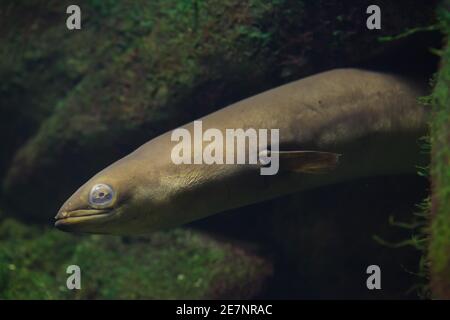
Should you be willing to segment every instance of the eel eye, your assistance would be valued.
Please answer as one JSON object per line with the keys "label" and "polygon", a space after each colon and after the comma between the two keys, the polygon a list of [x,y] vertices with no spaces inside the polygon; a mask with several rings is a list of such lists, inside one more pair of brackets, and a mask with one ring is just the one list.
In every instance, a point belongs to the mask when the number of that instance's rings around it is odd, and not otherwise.
{"label": "eel eye", "polygon": [[111,186],[110,186],[106,184],[97,184],[92,187],[92,188],[89,195],[89,202],[92,207],[97,208],[103,208],[107,207],[113,202],[114,198],[114,191]]}

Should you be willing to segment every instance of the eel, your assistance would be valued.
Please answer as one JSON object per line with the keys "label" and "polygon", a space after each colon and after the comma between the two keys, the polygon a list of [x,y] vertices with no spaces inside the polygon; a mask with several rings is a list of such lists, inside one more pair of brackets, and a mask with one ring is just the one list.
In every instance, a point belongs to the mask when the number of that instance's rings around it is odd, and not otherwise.
{"label": "eel", "polygon": [[[55,226],[63,231],[126,235],[142,234],[165,228],[175,227],[226,210],[278,197],[282,195],[367,176],[416,173],[416,166],[427,163],[427,156],[420,152],[419,138],[427,132],[428,111],[416,99],[426,93],[426,87],[418,82],[395,75],[373,71],[349,68],[331,70],[304,78],[261,93],[233,104],[201,118],[203,129],[214,128],[224,131],[229,128],[279,129],[279,173],[271,175],[263,175],[259,172],[263,164],[174,164],[171,155],[175,144],[170,131],[151,140],[128,155],[99,172],[78,189],[62,206],[56,216]],[[192,122],[180,127],[193,134],[194,126]],[[284,155],[293,155],[286,160]],[[271,139],[267,152],[271,150]]]}

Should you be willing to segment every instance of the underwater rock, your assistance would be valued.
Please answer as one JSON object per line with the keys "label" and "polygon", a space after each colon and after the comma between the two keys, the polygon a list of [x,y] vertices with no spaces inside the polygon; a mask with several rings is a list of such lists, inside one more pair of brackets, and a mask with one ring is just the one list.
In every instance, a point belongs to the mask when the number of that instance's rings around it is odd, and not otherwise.
{"label": "underwater rock", "polygon": [[[55,43],[39,49],[36,60],[28,64],[26,57],[18,56],[17,68],[22,78],[34,69],[36,75],[44,69],[49,81],[33,76],[26,85],[20,82],[21,91],[12,91],[9,82],[4,83],[5,90],[14,94],[6,102],[13,111],[17,104],[34,111],[29,101],[35,101],[43,115],[51,114],[45,121],[33,120],[33,130],[24,134],[18,143],[12,145],[3,153],[6,173],[3,183],[3,197],[11,213],[28,221],[49,221],[65,198],[93,174],[158,134],[263,90],[327,69],[351,65],[356,66],[381,58],[401,46],[409,48],[407,38],[379,43],[378,36],[399,34],[411,26],[429,25],[435,11],[428,1],[418,1],[413,7],[406,1],[386,1],[381,4],[386,28],[372,32],[366,30],[364,13],[368,3],[360,2],[356,5],[343,5],[341,1],[241,1],[235,0],[199,2],[171,1],[120,1],[104,2],[80,1],[84,19],[82,30],[69,32],[60,26],[60,19],[46,19],[41,34],[46,43]],[[33,14],[38,26],[44,23],[39,16],[53,15],[67,3],[54,2]],[[18,40],[4,45],[9,53],[26,43],[25,30],[17,28]],[[5,23],[14,25],[14,16],[21,12],[21,3],[7,5],[13,15]],[[29,137],[28,141],[17,150],[22,141]]]}
{"label": "underwater rock", "polygon": [[[272,273],[272,265],[268,260],[242,248],[213,239],[206,235],[192,230],[176,229],[166,232],[160,232],[144,237],[125,238],[104,236],[75,236],[52,230],[26,226],[13,220],[4,220],[0,224],[0,299],[247,299],[256,297],[261,294]],[[70,265],[78,265],[81,269],[81,290],[67,290],[66,285],[66,268]]]}

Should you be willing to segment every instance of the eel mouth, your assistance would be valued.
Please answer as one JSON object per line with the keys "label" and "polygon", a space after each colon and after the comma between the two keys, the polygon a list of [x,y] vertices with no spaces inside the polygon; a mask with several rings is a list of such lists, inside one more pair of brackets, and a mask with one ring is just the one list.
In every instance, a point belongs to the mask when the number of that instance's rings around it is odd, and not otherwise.
{"label": "eel mouth", "polygon": [[60,211],[55,218],[56,219],[55,226],[57,228],[64,231],[71,231],[77,229],[82,226],[86,225],[90,225],[93,223],[97,223],[107,221],[113,215],[110,209],[81,209],[67,212],[65,211]]}

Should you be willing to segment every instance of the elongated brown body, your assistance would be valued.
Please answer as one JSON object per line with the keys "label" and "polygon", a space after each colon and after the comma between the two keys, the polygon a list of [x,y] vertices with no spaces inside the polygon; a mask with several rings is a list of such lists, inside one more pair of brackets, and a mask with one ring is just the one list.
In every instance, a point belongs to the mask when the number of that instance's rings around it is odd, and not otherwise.
{"label": "elongated brown body", "polygon": [[[203,129],[216,128],[224,132],[229,128],[279,129],[280,150],[313,150],[339,153],[343,156],[334,170],[323,174],[310,174],[283,170],[281,162],[279,174],[263,177],[257,167],[252,165],[208,164],[175,165],[171,159],[171,152],[176,143],[171,140],[171,131],[148,142],[129,155],[118,161],[97,174],[78,190],[63,206],[57,216],[57,226],[65,230],[105,233],[131,234],[140,233],[181,224],[225,210],[265,200],[285,194],[364,176],[415,172],[416,166],[427,160],[420,153],[418,140],[426,131],[427,114],[425,108],[417,103],[417,98],[425,94],[424,89],[411,81],[397,76],[354,69],[338,69],[312,76],[265,92],[234,104],[202,118]],[[113,204],[97,216],[88,203],[90,189],[97,184],[106,184],[112,187],[116,197]],[[184,127],[193,132],[193,123]]]}

